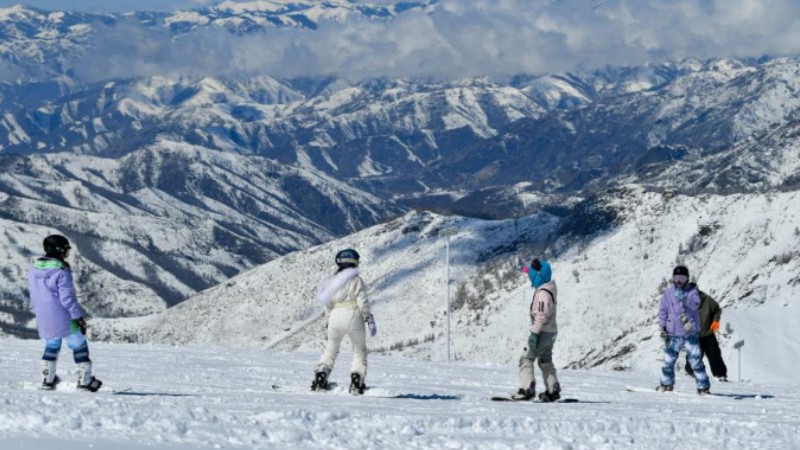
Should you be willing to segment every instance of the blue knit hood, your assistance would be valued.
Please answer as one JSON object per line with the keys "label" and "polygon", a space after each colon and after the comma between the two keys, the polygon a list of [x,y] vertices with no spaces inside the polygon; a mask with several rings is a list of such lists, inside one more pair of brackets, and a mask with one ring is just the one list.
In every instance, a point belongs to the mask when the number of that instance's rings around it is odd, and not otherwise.
{"label": "blue knit hood", "polygon": [[552,271],[551,267],[549,263],[545,261],[540,261],[541,267],[539,271],[534,270],[532,266],[528,266],[528,275],[534,288],[538,288],[552,279]]}

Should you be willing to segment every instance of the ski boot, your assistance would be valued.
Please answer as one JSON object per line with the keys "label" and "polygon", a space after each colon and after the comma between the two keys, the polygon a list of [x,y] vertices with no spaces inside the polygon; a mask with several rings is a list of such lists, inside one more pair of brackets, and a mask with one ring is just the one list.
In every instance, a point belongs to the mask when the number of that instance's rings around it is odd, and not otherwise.
{"label": "ski boot", "polygon": [[43,381],[42,385],[40,387],[41,390],[55,390],[57,385],[59,384],[61,380],[59,376],[55,376],[52,382]]}
{"label": "ski boot", "polygon": [[517,393],[511,396],[512,400],[519,401],[525,401],[533,399],[535,396],[535,382],[532,382],[528,389],[520,388]]}
{"label": "ski boot", "polygon": [[362,382],[361,375],[357,373],[351,373],[351,382],[349,390],[351,394],[359,395],[363,394],[366,387],[364,383]]}
{"label": "ski boot", "polygon": [[92,392],[99,390],[103,383],[92,375],[92,363],[90,362],[79,363],[77,389]]}
{"label": "ski boot", "polygon": [[318,391],[327,390],[328,388],[327,373],[323,372],[318,372],[315,374],[315,378],[312,382],[311,389],[313,391]]}
{"label": "ski boot", "polygon": [[698,395],[711,395],[710,388],[700,388],[702,389],[697,389]]}
{"label": "ski boot", "polygon": [[54,390],[56,386],[60,381],[60,378],[56,374],[56,361],[42,361],[42,371],[43,379],[42,383],[40,387],[41,390]]}
{"label": "ski boot", "polygon": [[560,399],[560,391],[548,392],[547,391],[542,393],[539,396],[539,400],[542,402],[555,402]]}
{"label": "ski boot", "polygon": [[668,385],[660,384],[656,389],[656,391],[661,392],[669,392],[673,391],[673,387],[672,385]]}

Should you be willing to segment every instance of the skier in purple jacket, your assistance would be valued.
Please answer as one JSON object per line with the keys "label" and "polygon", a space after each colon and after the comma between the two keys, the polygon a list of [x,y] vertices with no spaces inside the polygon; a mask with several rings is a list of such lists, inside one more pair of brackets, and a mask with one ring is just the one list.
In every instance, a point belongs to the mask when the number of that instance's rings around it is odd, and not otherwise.
{"label": "skier in purple jacket", "polygon": [[699,313],[700,297],[695,285],[689,283],[689,272],[686,266],[676,266],[673,271],[672,283],[666,288],[661,300],[659,310],[659,324],[661,328],[661,334],[665,341],[665,350],[660,384],[656,390],[661,391],[672,391],[675,380],[675,365],[681,348],[685,348],[687,352],[687,357],[694,373],[698,394],[709,394],[710,383],[702,359],[702,353],[699,342],[699,333],[701,329]]}
{"label": "skier in purple jacket", "polygon": [[43,242],[46,255],[36,260],[29,272],[29,288],[31,304],[36,319],[39,335],[45,342],[45,347],[42,364],[44,377],[41,389],[52,390],[61,381],[56,374],[56,364],[62,344],[62,338],[66,338],[68,346],[72,349],[75,363],[80,367],[77,386],[80,390],[97,391],[103,383],[92,375],[92,363],[89,357],[88,343],[85,336],[87,326],[82,309],[76,300],[72,273],[69,265],[65,260],[69,255],[71,247],[68,239],[60,235],[50,235]]}

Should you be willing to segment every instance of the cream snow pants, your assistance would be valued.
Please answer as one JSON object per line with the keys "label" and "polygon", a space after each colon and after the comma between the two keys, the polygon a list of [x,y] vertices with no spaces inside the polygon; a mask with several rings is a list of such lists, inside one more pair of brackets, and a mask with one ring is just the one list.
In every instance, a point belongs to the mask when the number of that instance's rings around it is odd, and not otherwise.
{"label": "cream snow pants", "polygon": [[555,366],[552,361],[552,351],[557,335],[553,333],[540,333],[538,343],[535,349],[526,348],[524,353],[519,360],[519,377],[521,389],[528,389],[534,381],[534,364],[538,359],[538,364],[541,370],[547,392],[552,393],[560,391],[559,383],[557,378]]}
{"label": "cream snow pants", "polygon": [[324,372],[328,375],[333,370],[342,340],[345,336],[349,337],[353,347],[354,356],[350,372],[360,374],[362,383],[366,380],[367,364],[366,329],[363,318],[359,310],[353,307],[332,308],[328,321],[326,348],[315,368],[315,372]]}

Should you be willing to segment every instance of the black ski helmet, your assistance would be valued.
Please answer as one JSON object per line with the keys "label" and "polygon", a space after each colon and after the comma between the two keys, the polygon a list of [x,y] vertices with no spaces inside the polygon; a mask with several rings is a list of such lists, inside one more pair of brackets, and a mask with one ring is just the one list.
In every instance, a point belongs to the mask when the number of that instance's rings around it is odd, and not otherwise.
{"label": "black ski helmet", "polygon": [[357,267],[359,263],[360,256],[356,250],[352,249],[346,249],[338,252],[336,255],[335,261],[340,270],[346,268],[353,267]]}
{"label": "black ski helmet", "polygon": [[673,276],[679,275],[683,275],[687,277],[688,279],[689,275],[689,271],[687,267],[682,265],[679,265],[674,268],[673,272]]}
{"label": "black ski helmet", "polygon": [[71,247],[67,238],[61,235],[50,235],[44,239],[43,243],[44,251],[48,257],[63,258],[66,253]]}

